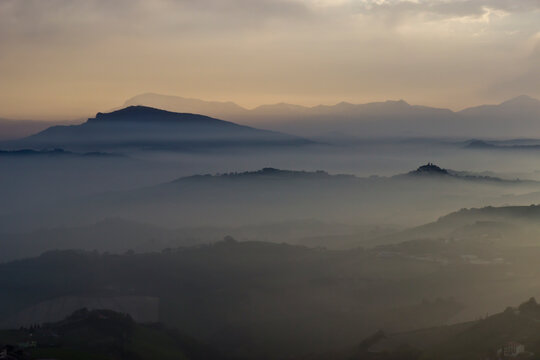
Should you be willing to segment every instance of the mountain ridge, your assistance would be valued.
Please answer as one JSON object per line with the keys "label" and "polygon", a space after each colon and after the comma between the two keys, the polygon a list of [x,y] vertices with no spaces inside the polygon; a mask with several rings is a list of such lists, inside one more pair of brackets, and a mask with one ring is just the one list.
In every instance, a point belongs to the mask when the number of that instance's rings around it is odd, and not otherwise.
{"label": "mountain ridge", "polygon": [[[156,94],[142,94],[126,100],[125,105],[153,105],[176,111],[186,111],[197,110],[197,112],[230,120],[247,125],[257,125],[268,129],[281,131],[301,136],[316,136],[332,131],[342,132],[359,137],[409,136],[488,137],[502,138],[526,136],[540,136],[540,100],[524,95],[517,96],[498,104],[482,105],[455,111],[449,109],[411,104],[403,100],[391,100],[361,104],[342,102],[332,105],[305,106],[283,103],[261,105],[251,109],[245,108],[233,103],[224,103],[208,102],[172,96],[164,96]],[[229,104],[225,109],[222,104]]]}
{"label": "mountain ridge", "polygon": [[203,115],[188,113],[178,113],[146,106],[131,106],[108,113],[97,113],[94,118],[90,118],[84,123],[79,125],[59,126],[53,126],[29,137],[6,143],[9,148],[30,148],[35,149],[52,148],[63,148],[67,150],[80,149],[99,151],[118,148],[175,149],[186,150],[200,148],[271,145],[304,145],[313,142],[294,136],[273,131],[263,130]]}

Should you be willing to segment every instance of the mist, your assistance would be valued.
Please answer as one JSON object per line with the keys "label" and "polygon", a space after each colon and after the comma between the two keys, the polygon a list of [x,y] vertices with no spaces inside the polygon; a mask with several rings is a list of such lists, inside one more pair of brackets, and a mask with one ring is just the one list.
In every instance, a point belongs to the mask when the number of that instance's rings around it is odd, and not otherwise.
{"label": "mist", "polygon": [[35,1],[0,0],[0,359],[215,360],[467,360],[540,359],[540,184],[539,2],[527,0],[283,0]]}

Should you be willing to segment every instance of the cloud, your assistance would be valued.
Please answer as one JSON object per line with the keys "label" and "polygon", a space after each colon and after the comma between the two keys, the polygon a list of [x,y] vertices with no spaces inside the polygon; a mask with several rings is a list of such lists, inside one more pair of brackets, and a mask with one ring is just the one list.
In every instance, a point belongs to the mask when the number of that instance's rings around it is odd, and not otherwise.
{"label": "cloud", "polygon": [[383,20],[384,24],[420,23],[427,21],[464,18],[489,20],[491,16],[500,16],[540,10],[540,1],[533,0],[308,0],[150,0],[0,0],[0,39],[5,41],[64,41],[76,39],[88,40],[106,36],[123,36],[152,34],[161,35],[203,34],[219,36],[241,31],[274,30],[284,25],[293,31],[300,26],[310,26],[318,28],[326,25],[349,24],[352,15],[363,15],[364,19]]}
{"label": "cloud", "polygon": [[503,98],[518,94],[540,94],[540,32],[530,38],[529,45],[530,49],[528,55],[524,57],[512,70],[511,74],[504,76],[500,79],[496,79],[487,89],[485,94],[497,96]]}
{"label": "cloud", "polygon": [[28,116],[45,111],[64,111],[68,106],[75,115],[83,109],[88,114],[115,106],[135,94],[149,91],[212,99],[233,100],[251,107],[264,102],[284,101],[309,103],[347,100],[355,102],[401,98],[430,105],[460,107],[471,105],[498,95],[485,91],[491,84],[520,93],[532,91],[531,95],[540,95],[531,79],[539,79],[531,40],[539,31],[540,0],[172,0],[0,0],[0,66],[3,70],[0,85],[0,108],[5,116],[18,114],[20,108],[34,109]]}
{"label": "cloud", "polygon": [[117,34],[130,34],[143,32],[150,33],[168,30],[180,30],[190,32],[215,30],[226,31],[259,27],[274,19],[298,19],[306,16],[309,12],[308,7],[300,1],[290,0],[157,0],[149,1],[133,0],[0,0],[0,27],[4,38],[18,36],[24,39],[42,39],[48,36],[90,35]]}
{"label": "cloud", "polygon": [[491,10],[497,10],[509,13],[517,13],[540,9],[540,2],[536,0],[415,0],[367,0],[365,1],[350,1],[349,4],[354,5],[357,11],[368,13],[374,13],[389,14],[399,16],[410,14],[432,14],[444,17],[481,17]]}

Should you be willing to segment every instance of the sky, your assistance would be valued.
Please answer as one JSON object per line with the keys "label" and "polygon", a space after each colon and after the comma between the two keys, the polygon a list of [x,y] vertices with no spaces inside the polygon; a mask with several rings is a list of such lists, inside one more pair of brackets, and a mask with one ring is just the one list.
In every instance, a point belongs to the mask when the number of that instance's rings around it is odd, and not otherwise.
{"label": "sky", "polygon": [[540,98],[540,0],[151,0],[0,0],[0,118],[56,120],[82,118],[120,106],[127,99],[138,94],[150,92],[213,100],[233,101],[248,108],[267,103],[285,102],[307,105],[330,104],[345,101],[356,103],[404,99],[410,103],[458,109],[482,103],[496,103],[521,94]]}

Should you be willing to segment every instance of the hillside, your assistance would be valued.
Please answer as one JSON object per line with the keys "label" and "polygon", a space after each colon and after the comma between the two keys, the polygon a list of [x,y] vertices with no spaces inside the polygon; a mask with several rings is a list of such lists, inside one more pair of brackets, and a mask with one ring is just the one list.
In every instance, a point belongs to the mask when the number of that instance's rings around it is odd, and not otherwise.
{"label": "hillside", "polygon": [[[397,244],[387,246],[390,251],[402,251],[419,256],[427,256],[435,249],[445,252],[445,256],[458,256],[466,253],[464,249],[479,251],[484,254],[492,253],[494,246],[509,247],[520,247],[525,248],[539,245],[538,236],[540,232],[540,206],[536,205],[527,206],[511,206],[472,208],[456,211],[441,217],[436,221],[383,236],[372,241],[379,244]],[[451,247],[461,248],[461,252],[456,253]],[[491,254],[492,259],[498,257]]]}
{"label": "hillside", "polygon": [[[461,310],[462,306],[458,301],[444,300],[424,305],[419,303],[423,297],[432,297],[433,288],[424,280],[415,285],[416,291],[407,288],[417,277],[436,271],[437,265],[406,260],[378,258],[376,254],[356,250],[337,252],[288,245],[256,242],[239,242],[230,239],[215,244],[190,248],[169,249],[160,253],[113,255],[71,251],[51,252],[38,257],[0,265],[0,287],[13,289],[0,295],[0,318],[5,319],[0,326],[17,327],[16,319],[27,320],[31,312],[48,307],[35,305],[45,302],[56,306],[67,298],[113,297],[117,299],[138,295],[152,296],[159,299],[159,321],[203,340],[231,354],[267,355],[272,358],[343,346],[355,342],[360,334],[366,335],[383,322],[388,329],[407,329],[441,324]],[[426,310],[431,315],[423,320],[414,315]],[[16,288],[21,281],[28,285],[23,288]],[[395,296],[387,298],[391,291]]]}
{"label": "hillside", "polygon": [[479,320],[442,327],[430,328],[411,332],[391,334],[380,334],[365,346],[350,352],[355,359],[421,359],[425,360],[432,359],[497,359],[504,358],[498,352],[504,345],[510,342],[515,342],[523,345],[525,351],[516,358],[523,359],[537,359],[540,352],[540,308],[535,299],[531,299],[517,307],[509,307],[503,312],[488,316]]}
{"label": "hillside", "polygon": [[[235,227],[257,223],[269,223],[303,219],[312,219],[329,222],[340,222],[348,224],[359,224],[358,219],[362,219],[361,223],[406,225],[427,223],[458,208],[481,206],[485,204],[501,205],[512,200],[518,194],[528,194],[540,191],[540,184],[533,181],[516,181],[447,171],[443,176],[430,176],[431,172],[422,172],[422,176],[407,174],[391,177],[360,177],[349,175],[332,174],[322,171],[299,171],[265,168],[254,171],[209,175],[199,175],[184,177],[157,185],[126,191],[109,192],[71,201],[54,211],[37,211],[27,214],[14,214],[0,217],[0,223],[7,229],[22,225],[26,230],[41,226],[61,226],[70,223],[78,225],[101,221],[106,218],[116,217],[168,227],[203,226]],[[534,194],[514,200],[517,204],[528,204],[535,199]],[[412,203],[416,204],[414,211],[409,211]]]}
{"label": "hillside", "polygon": [[[72,303],[101,304],[113,303],[126,311],[131,308],[118,303],[135,297],[141,302],[148,297],[159,300],[158,318],[161,322],[205,341],[230,354],[243,354],[258,358],[263,354],[273,358],[330,350],[351,345],[379,329],[392,333],[443,325],[450,321],[475,319],[540,291],[530,279],[539,274],[535,261],[540,255],[540,246],[527,248],[473,247],[458,243],[425,244],[424,251],[431,251],[432,257],[422,255],[398,244],[395,248],[357,249],[345,251],[335,251],[261,242],[240,242],[228,238],[215,244],[173,249],[144,254],[128,253],[122,255],[75,251],[57,251],[46,253],[38,257],[0,264],[0,287],[11,290],[0,293],[0,326],[17,327],[17,321],[28,323],[28,318],[42,319],[55,313],[59,314]],[[142,316],[141,309],[133,315]]]}
{"label": "hillside", "polygon": [[396,231],[396,227],[387,225],[351,225],[310,220],[301,220],[232,227],[207,226],[203,227],[185,227],[170,229],[118,218],[107,218],[96,223],[78,226],[64,227],[42,228],[32,231],[24,231],[16,233],[0,233],[2,240],[3,250],[0,254],[0,263],[40,255],[45,251],[74,249],[122,254],[129,252],[137,253],[159,251],[180,246],[198,245],[220,241],[227,235],[242,241],[248,240],[295,244],[300,244],[310,247],[322,247],[333,249],[355,248],[364,244],[368,241]]}
{"label": "hillside", "polygon": [[137,360],[169,359],[182,360],[197,360],[224,359],[227,358],[210,347],[176,331],[170,330],[158,324],[150,325],[144,325],[136,323],[127,315],[107,310],[91,310],[81,309],[59,322],[44,324],[38,327],[34,327],[0,331],[0,346],[10,345],[14,347],[8,352],[19,355],[16,359],[35,359],[52,358],[60,360],[82,359]]}

